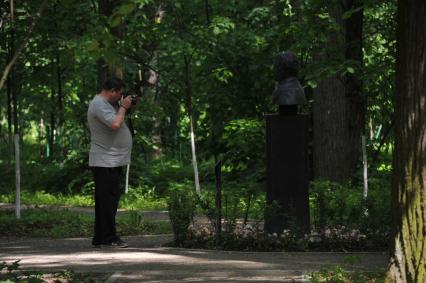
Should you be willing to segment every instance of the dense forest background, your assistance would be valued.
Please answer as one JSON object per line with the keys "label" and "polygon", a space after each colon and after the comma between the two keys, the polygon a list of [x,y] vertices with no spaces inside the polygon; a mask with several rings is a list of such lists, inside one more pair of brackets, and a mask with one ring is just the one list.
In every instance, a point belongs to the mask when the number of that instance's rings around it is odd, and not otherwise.
{"label": "dense forest background", "polygon": [[[90,139],[86,118],[88,103],[100,89],[101,82],[109,75],[121,76],[127,84],[126,93],[139,96],[138,109],[132,116],[135,133],[128,194],[122,197],[119,205],[130,211],[128,221],[121,221],[124,234],[152,232],[170,232],[170,227],[142,225],[141,210],[168,209],[174,235],[183,235],[181,246],[246,250],[391,250],[388,282],[423,282],[425,273],[425,197],[424,182],[425,130],[425,21],[426,6],[423,0],[228,0],[93,0],[89,1],[47,0],[18,1],[6,0],[0,3],[0,65],[3,72],[0,82],[0,203],[19,203],[75,206],[93,206],[93,184],[87,162]],[[277,52],[293,51],[300,60],[299,78],[309,102],[299,110],[309,117],[309,161],[310,177],[309,198],[311,233],[304,235],[283,231],[279,237],[248,227],[247,223],[262,222],[267,208],[265,201],[265,115],[278,112],[270,99],[276,83],[273,79],[273,63]],[[3,213],[0,217],[0,229],[7,235],[27,235],[37,225],[45,229],[55,218],[42,214],[43,224],[39,225],[30,217],[20,223]],[[67,215],[51,229],[37,230],[39,234],[56,233],[63,236],[89,235],[90,218],[82,226],[76,217]],[[194,214],[204,214],[211,220],[218,211],[222,212],[227,237],[221,238],[190,226]],[[222,207],[215,210],[215,165],[222,161]],[[242,219],[243,231],[235,230],[237,221]]]}
{"label": "dense forest background", "polygon": [[[58,1],[20,1],[15,4],[14,18],[10,17],[10,0],[1,3],[0,65],[5,67],[16,50],[25,44],[0,94],[0,165],[1,169],[0,190],[4,201],[13,201],[15,188],[14,132],[20,136],[21,185],[23,193],[77,194],[90,195],[94,187],[87,166],[90,137],[86,120],[88,103],[99,90],[100,83],[108,72],[122,75],[128,87],[125,92],[141,96],[137,112],[131,117],[136,131],[130,175],[130,192],[135,195],[149,193],[161,197],[173,188],[194,191],[194,159],[198,165],[201,193],[214,194],[214,163],[223,160],[224,194],[242,207],[263,205],[265,196],[265,115],[278,112],[270,99],[275,85],[272,72],[274,56],[282,50],[295,51],[301,62],[300,78],[309,102],[301,111],[311,117],[310,165],[312,213],[317,213],[313,221],[337,221],[333,216],[341,214],[340,222],[363,218],[363,209],[368,206],[371,220],[378,225],[386,225],[390,208],[390,178],[393,138],[392,126],[396,41],[396,1],[323,1],[319,0],[221,1],[212,0],[184,1],[129,0],[123,1]],[[362,135],[366,138],[369,190],[365,200],[363,184]],[[191,132],[195,135],[194,155],[191,150]]]}

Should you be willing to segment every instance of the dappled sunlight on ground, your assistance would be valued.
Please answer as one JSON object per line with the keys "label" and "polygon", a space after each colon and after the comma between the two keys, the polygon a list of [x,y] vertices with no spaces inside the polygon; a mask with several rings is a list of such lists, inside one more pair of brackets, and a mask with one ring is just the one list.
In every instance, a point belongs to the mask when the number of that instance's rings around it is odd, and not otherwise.
{"label": "dappled sunlight on ground", "polygon": [[[207,281],[218,282],[284,282],[289,278],[298,278],[298,282],[302,282],[302,276],[325,267],[329,267],[337,265],[344,266],[350,269],[374,269],[386,266],[387,255],[383,253],[308,253],[298,252],[294,253],[278,252],[245,252],[185,249],[161,247],[162,244],[172,240],[172,235],[141,236],[123,237],[130,245],[128,249],[112,248],[91,248],[90,238],[58,239],[27,239],[5,240],[0,242],[0,261],[12,262],[21,259],[20,265],[25,270],[44,270],[49,272],[70,269],[78,272],[119,273],[120,282],[203,282]],[[350,266],[346,265],[345,260],[348,256],[359,258],[355,264]]]}

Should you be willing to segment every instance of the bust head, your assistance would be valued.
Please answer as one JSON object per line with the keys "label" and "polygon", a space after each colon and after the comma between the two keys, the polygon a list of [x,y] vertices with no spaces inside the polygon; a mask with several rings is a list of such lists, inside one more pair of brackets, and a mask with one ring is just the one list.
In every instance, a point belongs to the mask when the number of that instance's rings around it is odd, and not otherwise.
{"label": "bust head", "polygon": [[286,79],[287,78],[292,77],[296,77],[298,76],[299,66],[299,61],[296,55],[293,53],[289,51],[285,51],[278,53],[275,58],[274,65],[274,79],[279,82]]}
{"label": "bust head", "polygon": [[291,105],[295,106],[307,103],[306,102],[304,91],[297,77],[299,69],[299,61],[297,57],[294,53],[288,51],[284,51],[277,54],[275,58],[274,65],[274,78],[277,82],[275,89],[273,93],[273,103],[281,106],[284,105]]}

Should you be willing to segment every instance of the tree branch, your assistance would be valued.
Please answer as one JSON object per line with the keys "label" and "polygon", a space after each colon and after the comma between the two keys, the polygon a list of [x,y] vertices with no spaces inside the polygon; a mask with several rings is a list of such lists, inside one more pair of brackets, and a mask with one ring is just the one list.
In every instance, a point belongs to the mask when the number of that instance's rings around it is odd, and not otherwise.
{"label": "tree branch", "polygon": [[25,48],[32,34],[33,30],[36,25],[37,21],[43,12],[45,8],[48,1],[44,0],[40,6],[28,31],[26,36],[21,44],[13,56],[8,64],[4,69],[2,77],[0,81],[0,92],[2,89],[7,79],[8,75],[19,56],[20,54]]}

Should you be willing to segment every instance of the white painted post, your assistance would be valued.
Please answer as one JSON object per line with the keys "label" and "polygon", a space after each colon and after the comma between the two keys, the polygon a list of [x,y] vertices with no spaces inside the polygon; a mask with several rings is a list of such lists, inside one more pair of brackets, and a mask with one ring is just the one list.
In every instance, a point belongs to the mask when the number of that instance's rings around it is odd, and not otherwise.
{"label": "white painted post", "polygon": [[197,161],[196,154],[195,139],[192,116],[190,118],[190,135],[191,139],[192,159],[193,163],[194,177],[195,187],[197,195],[201,196],[200,188],[199,177]]}
{"label": "white painted post", "polygon": [[126,173],[125,188],[125,194],[129,193],[128,192],[128,186],[129,176],[130,164],[127,164]]}
{"label": "white painted post", "polygon": [[21,218],[21,199],[20,190],[21,192],[20,184],[21,180],[20,167],[20,153],[19,138],[19,134],[15,133],[14,137],[15,151],[15,175],[16,187],[15,208],[16,218],[19,219]]}
{"label": "white painted post", "polygon": [[[362,137],[362,145],[363,163],[363,171],[364,189],[364,194],[363,192],[364,202],[367,198],[368,194],[368,166],[367,162],[366,143],[366,139],[364,135]],[[366,209],[364,213],[366,214],[364,215],[368,215],[368,210]]]}

